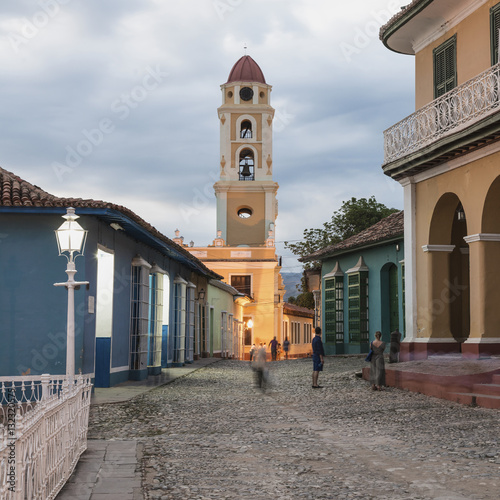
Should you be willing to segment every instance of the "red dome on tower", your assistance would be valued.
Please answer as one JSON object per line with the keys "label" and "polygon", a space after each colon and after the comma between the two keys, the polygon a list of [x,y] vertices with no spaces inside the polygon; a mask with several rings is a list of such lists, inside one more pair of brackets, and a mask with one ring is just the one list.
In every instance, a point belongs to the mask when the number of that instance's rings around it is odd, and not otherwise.
{"label": "red dome on tower", "polygon": [[236,82],[236,81],[251,82],[266,83],[263,73],[261,69],[257,63],[249,56],[245,55],[240,58],[234,65],[230,72],[227,83]]}

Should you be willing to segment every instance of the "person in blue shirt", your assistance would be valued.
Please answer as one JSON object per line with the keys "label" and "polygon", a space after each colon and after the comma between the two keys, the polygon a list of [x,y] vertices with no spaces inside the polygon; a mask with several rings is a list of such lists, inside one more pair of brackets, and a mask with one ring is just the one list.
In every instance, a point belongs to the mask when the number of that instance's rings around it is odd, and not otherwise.
{"label": "person in blue shirt", "polygon": [[321,336],[321,328],[316,326],[315,331],[315,336],[312,340],[312,351],[313,367],[312,384],[312,388],[321,388],[318,383],[319,372],[323,370],[324,355],[324,350],[322,341]]}

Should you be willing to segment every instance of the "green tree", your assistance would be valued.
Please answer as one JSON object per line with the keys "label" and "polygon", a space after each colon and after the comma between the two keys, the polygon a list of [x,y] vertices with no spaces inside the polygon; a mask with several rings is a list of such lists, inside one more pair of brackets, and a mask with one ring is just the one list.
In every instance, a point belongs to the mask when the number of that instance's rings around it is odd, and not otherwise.
{"label": "green tree", "polygon": [[288,303],[303,307],[310,309],[314,309],[315,306],[314,301],[314,297],[312,292],[306,292],[301,293],[296,297],[292,296],[287,299]]}
{"label": "green tree", "polygon": [[[285,247],[291,250],[293,254],[303,257],[328,246],[337,243],[350,237],[366,229],[391,214],[399,210],[387,207],[383,204],[377,202],[373,195],[369,199],[363,198],[357,199],[353,197],[349,201],[344,201],[340,209],[333,213],[330,221],[324,223],[322,228],[316,229],[305,229],[303,233],[303,240],[296,243],[285,242]],[[315,263],[306,263],[304,267],[307,269],[314,267]]]}

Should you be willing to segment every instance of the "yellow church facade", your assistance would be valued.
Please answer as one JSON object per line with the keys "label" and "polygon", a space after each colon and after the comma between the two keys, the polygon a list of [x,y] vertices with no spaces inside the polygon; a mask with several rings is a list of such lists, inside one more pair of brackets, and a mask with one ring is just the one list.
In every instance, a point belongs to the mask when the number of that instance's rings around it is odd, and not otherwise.
{"label": "yellow church facade", "polygon": [[440,0],[414,0],[381,28],[381,40],[392,51],[415,56],[415,99],[417,111],[384,132],[385,157],[383,167],[385,173],[401,183],[404,189],[405,273],[406,330],[401,359],[419,359],[435,353],[458,353],[473,358],[500,353],[500,200],[500,67],[498,60],[500,17],[500,1]]}

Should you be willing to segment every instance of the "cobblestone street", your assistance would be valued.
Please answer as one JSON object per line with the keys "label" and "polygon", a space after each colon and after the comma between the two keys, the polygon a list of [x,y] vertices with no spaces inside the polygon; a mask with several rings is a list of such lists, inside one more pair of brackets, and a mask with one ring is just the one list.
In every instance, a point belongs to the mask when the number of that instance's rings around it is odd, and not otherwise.
{"label": "cobblestone street", "polygon": [[370,390],[367,382],[355,376],[365,364],[361,357],[328,357],[319,381],[323,389],[311,389],[312,361],[307,359],[269,363],[269,385],[265,393],[254,387],[253,374],[247,361],[220,361],[125,403],[94,405],[91,410],[88,439],[138,440],[142,451],[141,465],[144,497],[148,499],[409,499],[497,499],[500,483],[499,411],[466,406],[391,388],[381,392]]}

